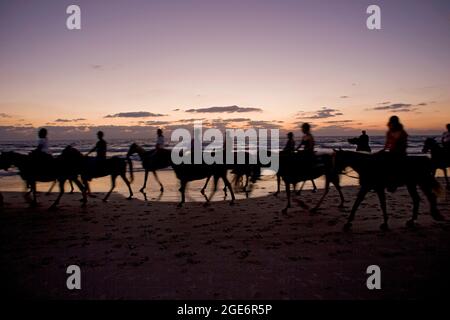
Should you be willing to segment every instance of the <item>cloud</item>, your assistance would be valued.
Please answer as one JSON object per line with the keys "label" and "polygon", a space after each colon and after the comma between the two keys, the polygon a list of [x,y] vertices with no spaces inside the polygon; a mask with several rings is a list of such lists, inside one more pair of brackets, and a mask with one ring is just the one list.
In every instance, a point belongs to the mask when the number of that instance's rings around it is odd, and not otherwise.
{"label": "cloud", "polygon": [[138,123],[142,125],[157,126],[164,126],[169,124],[172,122],[166,121],[155,121],[152,120],[148,121],[139,121]]}
{"label": "cloud", "polygon": [[344,95],[339,97],[342,99],[347,99],[351,97]]}
{"label": "cloud", "polygon": [[376,107],[372,109],[381,111],[388,110],[406,110],[413,106],[411,105],[413,104],[398,103],[394,103],[396,104],[392,104]]}
{"label": "cloud", "polygon": [[104,68],[103,65],[97,64],[91,64],[90,67],[95,70],[100,70]]}
{"label": "cloud", "polygon": [[219,106],[204,108],[190,109],[186,110],[186,112],[193,113],[233,113],[238,112],[236,113],[253,112],[262,112],[262,109],[258,108],[248,107],[241,107],[234,105],[232,106]]}
{"label": "cloud", "polygon": [[348,123],[352,123],[355,121],[353,120],[332,120],[330,121],[326,121],[323,123],[332,124],[339,124]]}
{"label": "cloud", "polygon": [[63,119],[59,118],[59,119],[54,120],[54,122],[61,123],[76,122],[88,120],[84,118],[70,119]]}
{"label": "cloud", "polygon": [[339,110],[325,107],[321,109],[316,111],[310,112],[303,112],[296,118],[307,119],[323,119],[335,117],[343,115]]}
{"label": "cloud", "polygon": [[11,116],[5,113],[0,113],[0,118],[11,118]]}
{"label": "cloud", "polygon": [[108,115],[103,118],[138,118],[157,117],[162,117],[167,115],[161,114],[157,114],[149,112],[140,111],[138,112],[125,112],[114,114]]}
{"label": "cloud", "polygon": [[180,111],[180,109],[178,108],[171,110],[175,112]]}

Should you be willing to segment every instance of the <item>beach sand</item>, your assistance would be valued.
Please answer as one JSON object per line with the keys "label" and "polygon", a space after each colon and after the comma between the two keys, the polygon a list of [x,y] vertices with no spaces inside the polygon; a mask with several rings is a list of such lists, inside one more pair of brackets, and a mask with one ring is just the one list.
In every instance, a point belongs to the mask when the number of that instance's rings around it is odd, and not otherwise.
{"label": "beach sand", "polygon": [[[358,211],[351,233],[341,231],[357,191],[355,186],[345,186],[346,209],[338,209],[338,193],[332,189],[321,210],[314,214],[295,206],[285,216],[281,212],[286,200],[284,191],[277,197],[268,193],[276,189],[273,179],[258,184],[259,190],[247,200],[241,193],[234,207],[223,201],[223,193],[219,191],[215,202],[205,208],[197,191],[202,182],[191,184],[189,192],[191,199],[183,208],[177,209],[176,183],[167,186],[168,195],[154,202],[158,189],[152,179],[150,202],[140,197],[126,201],[122,192],[114,193],[107,204],[99,198],[90,199],[87,209],[80,208],[80,194],[65,195],[58,211],[46,211],[57,194],[46,195],[39,193],[40,206],[33,209],[27,207],[20,192],[11,190],[3,193],[6,203],[0,215],[0,268],[3,293],[10,297],[68,299],[378,299],[383,298],[394,299],[438,297],[450,286],[450,221],[435,222],[431,219],[426,201],[422,202],[417,226],[412,230],[404,225],[410,217],[412,204],[404,187],[387,197],[391,231],[383,232],[379,229],[382,219],[376,195],[371,192]],[[81,267],[82,289],[70,291],[66,287],[66,267],[74,264]],[[378,265],[381,269],[381,290],[368,290],[366,286],[366,270],[369,265]],[[439,200],[439,209],[449,221],[450,193],[445,191]],[[316,193],[306,190],[298,198],[311,205],[318,200],[323,190]],[[22,185],[10,183],[9,188],[21,190]],[[133,188],[140,187],[140,181]],[[47,184],[40,188],[46,190]]]}

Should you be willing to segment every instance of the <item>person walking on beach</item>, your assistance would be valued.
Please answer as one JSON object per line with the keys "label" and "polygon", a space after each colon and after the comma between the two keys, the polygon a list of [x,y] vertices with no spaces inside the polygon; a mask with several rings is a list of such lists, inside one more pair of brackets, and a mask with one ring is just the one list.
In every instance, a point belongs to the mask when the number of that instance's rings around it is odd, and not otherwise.
{"label": "person walking on beach", "polygon": [[295,151],[295,147],[296,143],[295,144],[294,136],[292,132],[289,132],[287,135],[287,137],[288,139],[284,148],[283,151],[287,153],[290,153]]}
{"label": "person walking on beach", "polygon": [[357,147],[356,151],[371,152],[371,149],[369,143],[369,137],[366,132],[367,131],[363,130],[357,141]]}
{"label": "person walking on beach", "polygon": [[446,125],[446,127],[447,131],[443,133],[442,138],[442,144],[446,152],[447,156],[450,156],[450,123]]}
{"label": "person walking on beach", "polygon": [[398,116],[391,116],[387,124],[388,128],[386,136],[385,148],[378,153],[379,158],[385,163],[388,183],[387,188],[389,192],[394,192],[398,186],[400,181],[405,177],[404,166],[404,162],[407,155],[407,147],[408,135]]}
{"label": "person walking on beach", "polygon": [[104,134],[102,131],[98,131],[97,134],[98,141],[97,142],[95,146],[88,152],[86,156],[94,152],[96,152],[96,160],[100,160],[101,161],[106,159],[107,149],[107,143],[104,139]]}

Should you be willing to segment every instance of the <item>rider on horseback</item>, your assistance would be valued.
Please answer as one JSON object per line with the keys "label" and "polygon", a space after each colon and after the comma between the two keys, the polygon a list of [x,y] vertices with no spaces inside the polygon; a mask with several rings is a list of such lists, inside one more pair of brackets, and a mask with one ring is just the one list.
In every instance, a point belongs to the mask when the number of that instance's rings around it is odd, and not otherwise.
{"label": "rider on horseback", "polygon": [[304,135],[301,140],[300,144],[297,148],[297,150],[301,149],[303,146],[303,149],[299,151],[299,154],[301,158],[304,163],[305,167],[310,168],[312,168],[315,162],[315,151],[314,153],[315,141],[313,136],[311,133],[311,127],[309,123],[304,123],[301,128]]}
{"label": "rider on horseback", "polygon": [[443,133],[442,138],[442,144],[444,148],[445,152],[446,150],[447,157],[450,157],[450,123],[446,125],[447,131]]}
{"label": "rider on horseback", "polygon": [[50,162],[54,159],[49,150],[48,143],[48,137],[47,139],[48,132],[46,128],[41,128],[38,132],[38,144],[37,148],[30,153],[31,157],[33,161],[36,165],[36,167],[41,167],[46,169],[43,171],[50,170],[52,166]]}
{"label": "rider on horseback", "polygon": [[383,161],[385,161],[387,178],[389,182],[387,188],[389,192],[394,192],[398,186],[405,177],[403,166],[407,153],[407,147],[408,135],[405,130],[398,117],[399,116],[391,116],[387,125],[389,127],[386,136],[385,148],[378,153],[378,157]]}

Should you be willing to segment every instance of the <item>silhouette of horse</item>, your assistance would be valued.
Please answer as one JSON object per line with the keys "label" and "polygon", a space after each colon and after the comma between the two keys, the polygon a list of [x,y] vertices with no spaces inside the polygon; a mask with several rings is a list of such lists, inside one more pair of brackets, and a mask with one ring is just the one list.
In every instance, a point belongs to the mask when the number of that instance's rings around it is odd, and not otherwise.
{"label": "silhouette of horse", "polygon": [[[388,218],[386,206],[385,190],[392,182],[392,177],[388,177],[387,166],[390,164],[383,160],[376,154],[370,154],[357,152],[337,150],[334,155],[335,169],[338,171],[342,171],[349,166],[358,173],[359,177],[360,188],[347,222],[344,227],[345,231],[351,228],[357,209],[369,191],[374,190],[378,195],[383,215],[384,223],[379,227],[383,230],[388,230]],[[413,201],[413,213],[412,217],[407,223],[408,226],[413,226],[418,214],[420,198],[417,191],[417,186],[420,187],[426,196],[430,204],[431,215],[436,220],[443,220],[442,215],[438,212],[435,192],[439,190],[439,184],[435,179],[433,174],[431,162],[427,157],[419,156],[409,156],[404,159],[403,169],[409,174],[400,174],[396,179],[397,185],[406,185],[409,193]]]}
{"label": "silhouette of horse", "polygon": [[153,149],[146,151],[142,147],[135,143],[130,146],[127,156],[130,166],[133,166],[130,157],[134,154],[138,154],[145,172],[144,183],[142,187],[139,191],[143,194],[147,186],[148,172],[152,172],[156,180],[160,186],[160,193],[164,192],[164,188],[158,177],[156,171],[162,169],[166,168],[170,166],[170,162],[165,161],[165,157],[160,157],[155,153],[157,149]]}
{"label": "silhouette of horse", "polygon": [[[261,174],[261,170],[262,164],[258,160],[257,156],[252,154],[248,152],[243,151],[233,152],[233,158],[232,163],[228,163],[224,152],[220,151],[221,154],[224,155],[223,163],[225,164],[227,171],[231,170],[231,174],[234,176],[232,180],[235,188],[235,190],[239,187],[242,180],[246,181],[242,185],[242,190],[246,195],[247,199],[249,195],[248,185],[249,187],[249,182],[254,183],[260,179]],[[209,182],[210,178],[208,178],[205,183],[204,187],[201,190],[201,192],[204,196],[204,192]],[[227,196],[227,187],[225,186],[223,190],[225,194],[225,199]]]}
{"label": "silhouette of horse", "polygon": [[64,193],[64,185],[67,180],[73,181],[79,188],[83,195],[83,206],[86,202],[86,196],[85,189],[78,179],[78,169],[75,162],[63,152],[60,156],[54,158],[52,157],[45,158],[48,163],[42,163],[42,160],[33,155],[26,155],[10,151],[11,152],[3,152],[0,156],[1,169],[7,170],[12,166],[18,167],[19,174],[26,184],[30,189],[25,195],[27,199],[30,193],[34,196],[31,201],[31,205],[34,206],[37,204],[36,188],[36,182],[52,182],[56,180],[59,182],[60,191],[58,196],[50,208],[56,208],[60,201],[60,200]]}
{"label": "silhouette of horse", "polygon": [[[130,199],[134,196],[130,184],[133,180],[133,170],[130,159],[126,159],[116,156],[109,158],[100,160],[82,155],[77,149],[69,145],[63,152],[62,155],[64,155],[72,161],[77,167],[83,183],[87,191],[90,193],[89,181],[96,178],[108,176],[111,176],[111,188],[105,196],[103,200],[105,203],[115,188],[117,176],[120,176],[127,185],[129,192],[129,197],[126,199]],[[130,170],[130,181],[126,176],[127,162]]]}
{"label": "silhouette of horse", "polygon": [[320,155],[316,156],[316,160],[314,165],[305,163],[302,153],[285,153],[281,152],[279,158],[279,169],[277,174],[285,183],[287,198],[287,205],[282,211],[283,213],[287,213],[288,208],[291,208],[291,194],[290,187],[291,183],[294,187],[297,183],[316,179],[324,175],[326,180],[324,193],[316,205],[311,211],[317,211],[325,198],[329,191],[330,183],[332,183],[336,188],[339,194],[341,201],[339,205],[341,209],[344,205],[344,199],[340,185],[338,172],[334,171],[333,159],[332,155]]}
{"label": "silhouette of horse", "polygon": [[230,206],[234,203],[235,199],[234,193],[231,187],[231,185],[227,177],[227,168],[225,164],[207,164],[203,162],[200,164],[193,163],[193,155],[190,153],[191,163],[184,163],[177,164],[172,161],[171,155],[172,151],[167,149],[162,149],[154,156],[148,157],[149,162],[147,165],[150,169],[158,166],[163,167],[171,166],[180,182],[180,186],[179,190],[181,194],[181,199],[178,205],[180,208],[185,202],[185,192],[188,182],[196,180],[201,180],[205,179],[209,180],[212,176],[214,180],[214,187],[209,197],[206,196],[203,188],[201,192],[205,198],[207,204],[208,203],[217,190],[218,179],[222,179],[226,187],[230,190],[231,196]]}
{"label": "silhouette of horse", "polygon": [[447,173],[447,168],[450,167],[450,154],[441,146],[439,144],[434,138],[427,138],[425,141],[422,152],[425,153],[431,152],[431,160],[434,170],[434,175],[437,169],[441,169],[444,173],[446,184],[447,189],[450,189],[450,184]]}

